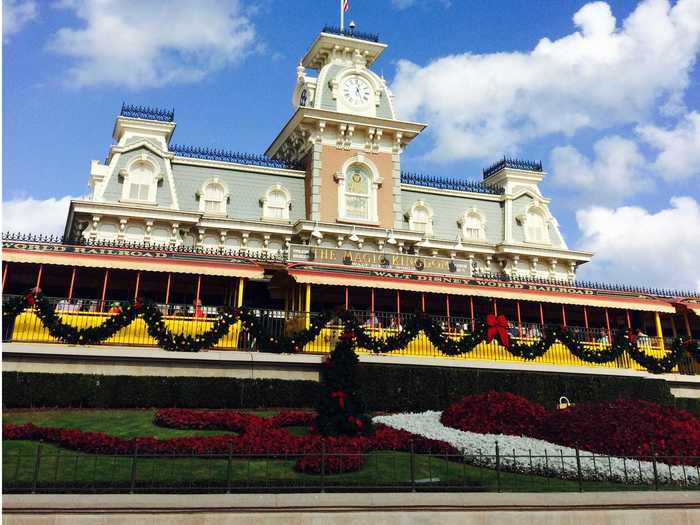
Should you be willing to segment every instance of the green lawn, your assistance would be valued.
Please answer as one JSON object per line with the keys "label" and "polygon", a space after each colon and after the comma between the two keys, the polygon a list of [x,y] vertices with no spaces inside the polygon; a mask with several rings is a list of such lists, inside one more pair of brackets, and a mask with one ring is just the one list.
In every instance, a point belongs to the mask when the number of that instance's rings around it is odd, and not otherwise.
{"label": "green lawn", "polygon": [[[204,459],[200,457],[156,458],[140,457],[134,462],[133,457],[82,454],[52,445],[26,441],[3,441],[3,483],[6,490],[13,488],[31,489],[36,470],[39,488],[80,487],[97,490],[108,487],[129,488],[133,479],[137,489],[145,490],[172,486],[205,489],[225,486],[267,488],[283,487],[299,489],[306,487],[319,487],[321,476],[300,474],[293,470],[294,459],[274,460],[251,458],[233,458],[230,463],[226,457]],[[376,451],[366,454],[366,466],[360,472],[325,476],[322,482],[327,486],[365,486],[389,488],[409,484],[413,478],[417,488],[430,488],[431,484],[451,485],[469,490],[497,491],[499,487],[504,491],[579,491],[578,482],[550,478],[497,472],[491,469],[476,467],[427,455],[415,455],[411,467],[411,454],[402,452]],[[159,438],[224,434],[220,431],[198,431],[165,429],[152,424],[153,410],[55,410],[57,411],[11,412],[3,416],[3,422],[20,423],[31,422],[41,426],[71,427],[89,431],[99,431],[122,437],[151,436]],[[584,490],[628,490],[634,487],[613,483],[584,482]],[[291,427],[294,434],[303,434],[307,429]],[[37,448],[41,446],[41,458],[37,467]],[[266,416],[272,412],[255,413]]]}

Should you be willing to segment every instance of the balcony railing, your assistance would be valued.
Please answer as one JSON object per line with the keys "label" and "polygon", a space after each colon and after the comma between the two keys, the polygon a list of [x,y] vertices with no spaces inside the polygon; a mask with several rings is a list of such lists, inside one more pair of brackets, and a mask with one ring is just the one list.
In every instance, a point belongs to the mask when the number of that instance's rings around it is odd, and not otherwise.
{"label": "balcony railing", "polygon": [[[183,304],[160,304],[160,308],[167,328],[173,333],[196,336],[210,329],[221,308],[212,306],[196,307]],[[98,326],[116,312],[117,303],[108,301],[55,299],[50,299],[62,322],[80,329]],[[253,309],[266,334],[275,337],[293,334],[303,328],[319,314],[314,312]],[[3,341],[14,342],[58,343],[31,308],[16,317],[13,323],[3,325]],[[414,314],[357,310],[352,312],[366,331],[375,338],[386,338],[397,334]],[[585,362],[575,356],[561,343],[555,342],[544,355],[528,362],[544,364],[634,369],[646,370],[625,353],[613,362],[598,364]],[[157,342],[150,336],[144,319],[138,318],[103,343],[108,346],[158,347]],[[256,338],[237,323],[211,349],[253,351],[258,349]],[[568,330],[578,336],[586,348],[595,351],[606,350],[618,332],[614,330],[569,326]],[[343,330],[340,320],[333,320],[325,326],[317,337],[303,348],[304,353],[328,353],[333,349]],[[477,345],[471,352],[456,359],[522,362],[527,361],[513,355],[494,341]],[[406,346],[390,355],[435,358],[455,358],[443,354],[422,332]],[[546,329],[555,326],[530,323],[512,323],[508,329],[509,335],[517,342],[532,343],[542,336]],[[456,337],[470,331],[476,323],[474,319],[463,317],[431,316],[448,334]],[[663,357],[671,346],[672,340],[646,335],[637,338],[641,351],[658,358]],[[687,358],[678,368],[682,373],[700,373],[700,367]],[[358,352],[367,354],[368,350],[359,348]]]}

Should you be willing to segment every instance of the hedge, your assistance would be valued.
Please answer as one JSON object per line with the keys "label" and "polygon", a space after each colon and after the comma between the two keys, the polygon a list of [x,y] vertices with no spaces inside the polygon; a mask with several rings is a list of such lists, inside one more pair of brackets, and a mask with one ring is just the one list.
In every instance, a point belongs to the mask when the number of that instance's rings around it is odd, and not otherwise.
{"label": "hedge", "polygon": [[[188,377],[161,377],[3,372],[3,407],[9,408],[50,407],[105,408],[181,407],[186,408],[226,408],[313,407],[316,403],[319,385],[312,381],[269,379],[251,379]],[[441,410],[464,395],[483,393],[493,390],[512,392],[551,408],[563,394],[573,402],[616,399],[620,397],[646,400],[664,404],[676,404],[667,383],[661,379],[486,370],[465,368],[432,367],[363,364],[359,366],[358,377],[360,392],[369,410],[390,412],[407,411]],[[700,405],[685,407],[697,412]]]}

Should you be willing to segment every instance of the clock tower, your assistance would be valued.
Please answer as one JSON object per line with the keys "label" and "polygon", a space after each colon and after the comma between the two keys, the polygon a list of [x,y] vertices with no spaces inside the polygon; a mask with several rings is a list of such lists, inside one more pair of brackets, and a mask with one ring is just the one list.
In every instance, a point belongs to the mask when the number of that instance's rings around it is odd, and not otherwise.
{"label": "clock tower", "polygon": [[338,223],[392,229],[401,227],[404,213],[401,203],[400,158],[403,148],[426,127],[422,124],[398,120],[395,115],[391,91],[384,80],[369,68],[387,47],[376,36],[325,28],[315,40],[297,67],[295,87],[292,98],[294,113],[266,152],[270,157],[293,162],[301,162],[306,168],[307,219],[327,227]]}

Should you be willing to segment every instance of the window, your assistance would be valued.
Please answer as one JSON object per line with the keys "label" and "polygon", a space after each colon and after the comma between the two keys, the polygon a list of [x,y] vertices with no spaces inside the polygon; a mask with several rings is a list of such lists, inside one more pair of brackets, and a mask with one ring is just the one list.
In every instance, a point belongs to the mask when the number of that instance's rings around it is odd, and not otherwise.
{"label": "window", "polygon": [[289,212],[291,199],[288,191],[283,187],[279,185],[276,185],[269,188],[264,197],[261,201],[263,206],[263,218],[266,219],[281,221],[285,221],[289,220]]}
{"label": "window", "polygon": [[227,203],[229,197],[229,193],[225,184],[217,178],[215,178],[205,182],[197,193],[197,197],[199,201],[199,210],[204,213],[211,214],[226,215]]}
{"label": "window", "polygon": [[352,219],[369,220],[370,198],[370,176],[365,170],[358,166],[353,166],[346,179],[345,204],[346,217]]}
{"label": "window", "polygon": [[412,207],[409,216],[409,228],[414,231],[426,234],[427,235],[431,235],[433,230],[433,212],[430,206],[422,201],[417,201]]}
{"label": "window", "polygon": [[340,220],[355,222],[376,223],[378,219],[377,208],[377,198],[378,188],[383,180],[375,166],[364,154],[358,153],[344,164],[341,170],[335,174],[335,178],[338,183],[338,216]]}
{"label": "window", "polygon": [[527,212],[525,224],[525,236],[527,242],[546,244],[550,242],[548,226],[545,214],[540,208],[534,207]]}
{"label": "window", "polygon": [[204,211],[207,213],[222,213],[224,210],[224,189],[219,183],[210,183],[205,187],[204,194]]}
{"label": "window", "polygon": [[124,186],[122,194],[122,198],[125,200],[153,203],[155,201],[157,182],[159,178],[158,171],[156,165],[146,158],[142,157],[131,164],[127,169],[119,173],[124,179]]}
{"label": "window", "polygon": [[478,210],[473,208],[467,212],[466,211],[461,221],[462,233],[464,240],[473,240],[482,241],[486,239],[485,230],[485,223],[486,223],[484,215]]}

